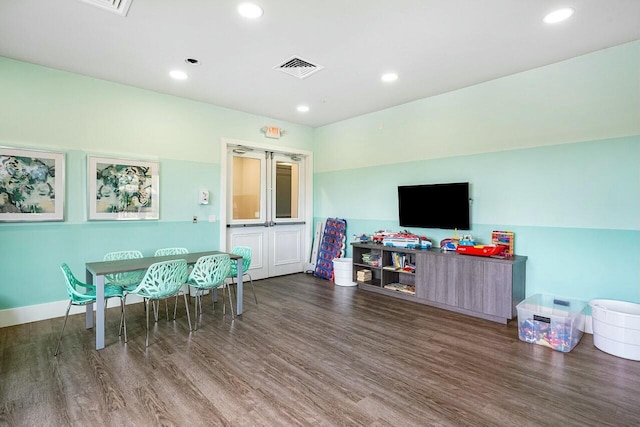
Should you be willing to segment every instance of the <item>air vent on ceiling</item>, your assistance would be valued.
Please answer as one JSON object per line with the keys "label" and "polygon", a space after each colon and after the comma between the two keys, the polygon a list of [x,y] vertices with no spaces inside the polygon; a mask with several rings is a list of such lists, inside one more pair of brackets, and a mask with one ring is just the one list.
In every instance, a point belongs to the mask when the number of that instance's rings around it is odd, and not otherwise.
{"label": "air vent on ceiling", "polygon": [[294,56],[275,66],[274,68],[283,72],[298,78],[303,79],[323,69],[324,67],[310,62],[305,60]]}
{"label": "air vent on ceiling", "polygon": [[126,16],[130,7],[132,0],[80,0],[86,3],[112,12],[122,16]]}

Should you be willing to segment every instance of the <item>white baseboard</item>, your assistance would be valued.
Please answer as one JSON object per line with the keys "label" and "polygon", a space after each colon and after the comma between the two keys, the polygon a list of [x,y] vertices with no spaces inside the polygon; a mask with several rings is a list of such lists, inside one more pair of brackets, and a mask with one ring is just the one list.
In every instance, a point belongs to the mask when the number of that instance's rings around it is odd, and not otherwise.
{"label": "white baseboard", "polygon": [[[10,326],[28,323],[60,317],[64,316],[68,302],[67,300],[29,306],[10,309],[0,310],[0,328]],[[592,316],[585,316],[584,333],[593,334],[592,321]],[[135,295],[132,295],[127,298],[127,305],[142,302],[142,298]],[[69,314],[76,314],[85,313],[85,307],[72,306]],[[119,299],[112,298],[108,302],[108,307],[115,307],[119,305]]]}
{"label": "white baseboard", "polygon": [[[68,305],[68,300],[47,303],[21,307],[10,309],[0,310],[0,327],[5,327],[45,320],[64,316]],[[71,306],[70,315],[75,314],[86,313],[85,306]],[[135,295],[131,295],[127,297],[127,305],[142,302],[142,298]],[[112,298],[108,300],[108,308],[119,306],[120,301],[116,298]]]}

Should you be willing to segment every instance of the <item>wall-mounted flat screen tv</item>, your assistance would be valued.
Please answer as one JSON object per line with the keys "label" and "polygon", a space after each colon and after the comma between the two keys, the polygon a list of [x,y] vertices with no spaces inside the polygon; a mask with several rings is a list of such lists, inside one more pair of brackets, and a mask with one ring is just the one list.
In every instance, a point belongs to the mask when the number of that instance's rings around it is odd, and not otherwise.
{"label": "wall-mounted flat screen tv", "polygon": [[468,182],[452,183],[417,185],[398,186],[399,224],[404,227],[413,227],[470,230],[470,209],[469,186]]}

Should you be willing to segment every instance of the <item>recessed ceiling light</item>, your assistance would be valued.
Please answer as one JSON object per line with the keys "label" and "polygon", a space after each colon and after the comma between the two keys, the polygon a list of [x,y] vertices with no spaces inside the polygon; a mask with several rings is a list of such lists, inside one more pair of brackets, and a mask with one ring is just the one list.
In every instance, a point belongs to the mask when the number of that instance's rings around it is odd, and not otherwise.
{"label": "recessed ceiling light", "polygon": [[174,70],[169,73],[172,78],[178,80],[184,80],[188,78],[188,76],[185,72],[178,70]]}
{"label": "recessed ceiling light", "polygon": [[255,19],[261,17],[263,14],[263,9],[259,6],[253,3],[241,3],[238,7],[238,11],[240,15],[246,18],[251,19]]}
{"label": "recessed ceiling light", "polygon": [[310,110],[309,106],[305,105],[300,105],[297,107],[297,111],[305,113],[309,111]]}
{"label": "recessed ceiling light", "polygon": [[392,82],[397,80],[398,79],[398,75],[395,73],[386,73],[381,76],[381,80],[384,82]]}
{"label": "recessed ceiling light", "polygon": [[548,24],[552,24],[561,22],[567,19],[573,15],[575,9],[569,8],[563,8],[552,12],[546,15],[543,19],[544,22]]}

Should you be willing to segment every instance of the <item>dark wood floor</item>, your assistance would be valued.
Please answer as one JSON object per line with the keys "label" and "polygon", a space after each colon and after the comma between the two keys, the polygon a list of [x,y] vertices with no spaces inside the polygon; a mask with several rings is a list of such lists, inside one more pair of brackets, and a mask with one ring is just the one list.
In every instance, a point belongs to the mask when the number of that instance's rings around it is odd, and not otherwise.
{"label": "dark wood floor", "polygon": [[58,358],[52,357],[62,318],[0,329],[0,425],[16,426],[181,425],[282,426],[297,425],[332,426],[636,426],[640,424],[640,363],[611,356],[594,348],[591,335],[585,334],[580,344],[569,354],[518,341],[516,321],[502,325],[350,288],[334,287],[332,283],[303,273],[255,282],[259,305],[255,305],[249,286],[245,290],[245,315],[232,321],[230,314],[223,317],[221,307],[211,314],[210,297],[198,330],[189,335],[182,303],[175,322],[161,319],[152,332],[149,349],[145,349],[144,316],[141,303],[128,308],[129,343],[125,345],[117,336],[119,308],[108,310],[106,348],[95,352],[93,331],[84,329],[83,315],[71,316]]}

